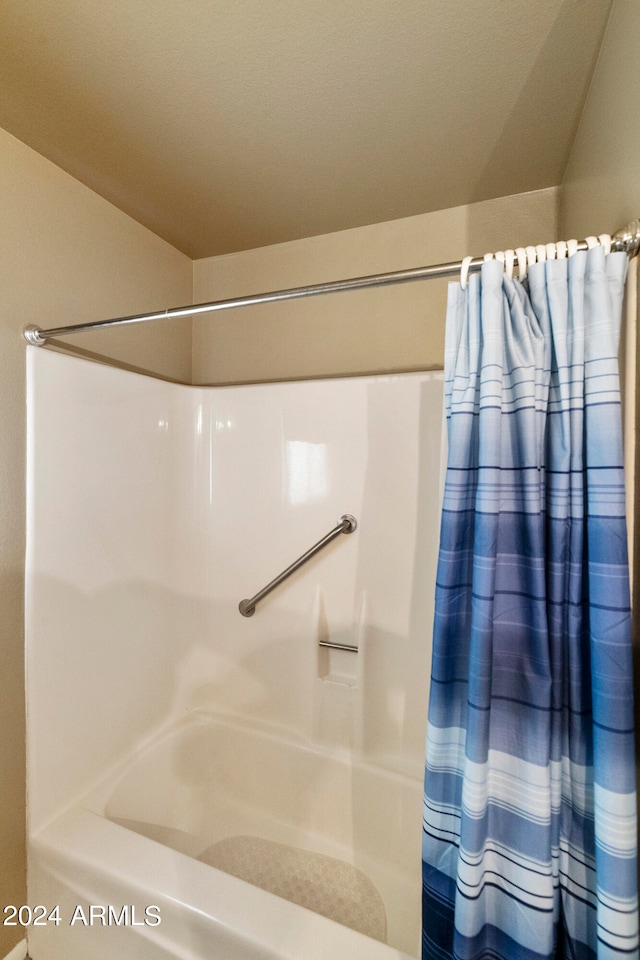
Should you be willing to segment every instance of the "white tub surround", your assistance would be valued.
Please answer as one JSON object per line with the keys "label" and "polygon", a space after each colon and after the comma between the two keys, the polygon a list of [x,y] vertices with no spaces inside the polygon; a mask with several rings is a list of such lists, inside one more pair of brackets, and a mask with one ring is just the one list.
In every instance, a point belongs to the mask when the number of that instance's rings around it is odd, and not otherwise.
{"label": "white tub surround", "polygon": [[19,942],[4,958],[4,960],[24,960],[27,956],[27,940],[25,939]]}
{"label": "white tub surround", "polygon": [[[380,959],[418,952],[421,789],[439,509],[441,373],[215,388],[184,387],[30,347],[27,597],[27,653],[30,903],[161,906],[162,924],[49,926],[29,931],[33,960],[83,960],[90,946],[103,957],[212,957],[254,956],[315,958],[314,950]],[[271,850],[287,864],[321,872],[332,857],[373,905],[382,898],[388,946],[306,910],[305,896],[293,904],[243,880],[242,860],[249,848],[254,859]],[[346,513],[358,519],[355,533],[339,537],[260,603],[248,619],[237,608],[327,532]],[[357,652],[320,647],[320,641],[357,647]]]}

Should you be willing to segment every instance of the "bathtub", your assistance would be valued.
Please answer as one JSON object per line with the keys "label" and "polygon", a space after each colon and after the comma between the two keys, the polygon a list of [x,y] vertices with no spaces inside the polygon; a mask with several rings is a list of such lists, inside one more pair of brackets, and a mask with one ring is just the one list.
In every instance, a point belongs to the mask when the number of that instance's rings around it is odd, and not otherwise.
{"label": "bathtub", "polygon": [[[33,960],[169,960],[264,960],[271,958],[298,960],[396,960],[417,955],[420,938],[420,847],[422,782],[350,753],[321,749],[280,730],[205,713],[198,713],[154,737],[88,794],[31,837],[29,857],[29,897],[31,908],[41,904],[46,912],[28,927],[29,950]],[[322,914],[313,911],[316,897]]]}

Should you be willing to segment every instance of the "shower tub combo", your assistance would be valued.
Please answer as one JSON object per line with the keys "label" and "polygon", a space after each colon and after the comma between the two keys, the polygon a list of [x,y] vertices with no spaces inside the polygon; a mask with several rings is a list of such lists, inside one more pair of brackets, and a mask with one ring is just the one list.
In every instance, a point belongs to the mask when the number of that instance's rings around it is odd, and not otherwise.
{"label": "shower tub combo", "polygon": [[[219,388],[185,387],[29,347],[29,419],[27,619],[29,830],[29,908],[21,913],[33,960],[201,958],[318,960],[329,957],[381,960],[417,955],[420,941],[420,855],[423,752],[440,487],[441,373]],[[358,519],[353,535],[335,538],[243,618],[237,607],[346,513]]]}

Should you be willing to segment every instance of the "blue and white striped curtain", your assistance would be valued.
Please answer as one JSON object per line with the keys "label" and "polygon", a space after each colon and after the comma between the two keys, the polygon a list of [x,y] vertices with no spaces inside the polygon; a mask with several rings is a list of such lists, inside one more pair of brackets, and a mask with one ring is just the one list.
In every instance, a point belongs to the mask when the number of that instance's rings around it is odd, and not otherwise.
{"label": "blue and white striped curtain", "polygon": [[433,960],[449,958],[631,960],[638,952],[637,853],[630,613],[617,351],[627,258],[598,246],[569,258],[536,264],[529,269],[528,287],[507,276],[500,261],[488,261],[463,290],[460,283],[450,284],[446,340],[445,381],[449,451],[438,566],[426,768],[423,846],[423,958]]}

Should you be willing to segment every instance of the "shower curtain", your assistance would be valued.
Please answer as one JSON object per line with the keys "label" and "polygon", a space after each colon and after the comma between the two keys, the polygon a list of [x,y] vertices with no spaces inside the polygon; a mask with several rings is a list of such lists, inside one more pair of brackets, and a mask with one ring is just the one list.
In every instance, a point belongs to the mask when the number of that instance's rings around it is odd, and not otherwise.
{"label": "shower curtain", "polygon": [[445,385],[449,450],[438,566],[425,787],[423,846],[423,958],[608,959],[638,956],[637,857],[630,611],[617,351],[627,255],[595,248],[531,266],[527,286],[508,276],[501,262],[490,259],[466,285],[450,284],[446,332]]}

